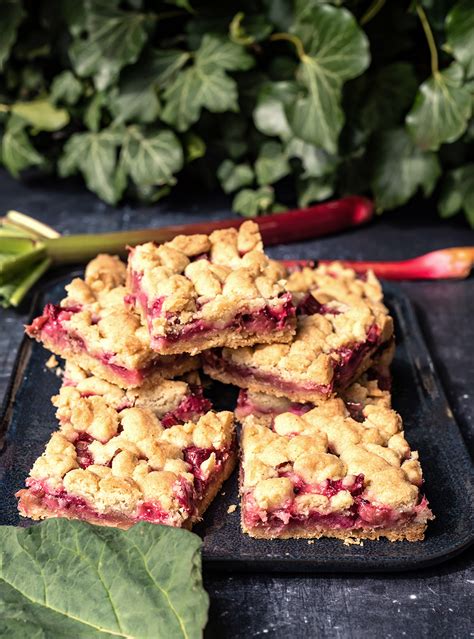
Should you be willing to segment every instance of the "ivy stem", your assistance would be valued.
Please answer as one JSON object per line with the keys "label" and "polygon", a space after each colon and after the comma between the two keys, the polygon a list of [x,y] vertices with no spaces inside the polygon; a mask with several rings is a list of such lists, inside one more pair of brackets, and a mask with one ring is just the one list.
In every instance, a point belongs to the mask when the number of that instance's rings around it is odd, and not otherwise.
{"label": "ivy stem", "polygon": [[423,7],[418,3],[416,3],[416,10],[424,31],[430,52],[431,58],[431,67],[432,75],[436,77],[439,73],[438,53],[432,30],[431,29],[426,13]]}
{"label": "ivy stem", "polygon": [[282,40],[290,42],[294,45],[298,56],[302,61],[306,56],[303,45],[301,41],[297,36],[287,33],[276,33],[270,36],[270,40],[275,41],[282,41]]}
{"label": "ivy stem", "polygon": [[374,18],[379,12],[385,4],[386,0],[374,0],[367,10],[363,15],[360,20],[360,25],[364,25]]}

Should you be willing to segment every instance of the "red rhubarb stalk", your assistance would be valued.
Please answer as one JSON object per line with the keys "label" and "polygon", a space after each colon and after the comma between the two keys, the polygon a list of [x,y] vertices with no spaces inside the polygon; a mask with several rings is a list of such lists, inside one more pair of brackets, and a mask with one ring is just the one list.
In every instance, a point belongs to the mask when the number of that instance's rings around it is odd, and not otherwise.
{"label": "red rhubarb stalk", "polygon": [[[364,261],[338,260],[343,264],[362,274],[371,269],[379,278],[393,280],[442,279],[462,279],[468,277],[474,264],[474,247],[455,247],[435,251],[411,259],[399,261]],[[314,262],[307,260],[284,260],[282,261],[289,270],[294,270],[308,266],[312,266]],[[319,260],[317,264],[330,264],[333,260]]]}
{"label": "red rhubarb stalk", "polygon": [[[294,210],[255,218],[254,220],[259,226],[265,246],[311,239],[340,231],[369,221],[373,215],[373,203],[364,197],[349,196],[341,199],[316,205],[303,209]],[[208,234],[217,229],[239,227],[243,222],[242,218],[207,221],[198,223],[175,225],[154,229],[131,230],[104,234],[62,236],[56,239],[43,239],[48,254],[54,262],[62,264],[85,261],[96,256],[98,252],[116,253],[122,255],[126,255],[126,246],[133,246],[148,241],[165,242],[180,234],[192,234],[201,233]]]}

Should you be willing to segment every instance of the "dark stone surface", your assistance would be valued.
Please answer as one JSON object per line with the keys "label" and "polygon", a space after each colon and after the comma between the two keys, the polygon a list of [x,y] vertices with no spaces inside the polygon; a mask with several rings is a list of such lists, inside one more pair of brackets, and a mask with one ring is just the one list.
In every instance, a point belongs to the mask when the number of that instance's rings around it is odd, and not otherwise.
{"label": "dark stone surface", "polygon": [[[441,566],[413,573],[377,575],[275,575],[205,574],[205,584],[211,598],[210,619],[206,633],[207,637],[238,638],[264,636],[306,638],[321,637],[374,639],[381,637],[448,637],[456,639],[473,636],[472,595],[474,583],[471,551]],[[172,222],[228,216],[228,200],[214,196],[198,205],[191,198],[175,199],[151,208],[109,208],[74,183],[19,184],[4,174],[0,174],[0,210],[17,209],[46,221],[63,233],[92,232],[166,224]],[[464,282],[407,282],[400,285],[415,304],[419,318],[456,419],[471,450],[474,442],[473,405],[474,361],[472,355],[474,340],[474,280],[473,276]],[[474,233],[461,221],[439,222],[431,211],[414,207],[404,212],[388,213],[369,226],[328,238],[274,248],[270,253],[275,257],[401,259],[446,246],[474,244]],[[22,335],[22,325],[27,319],[31,300],[26,300],[19,310],[1,311],[0,319],[0,399],[5,392]]]}

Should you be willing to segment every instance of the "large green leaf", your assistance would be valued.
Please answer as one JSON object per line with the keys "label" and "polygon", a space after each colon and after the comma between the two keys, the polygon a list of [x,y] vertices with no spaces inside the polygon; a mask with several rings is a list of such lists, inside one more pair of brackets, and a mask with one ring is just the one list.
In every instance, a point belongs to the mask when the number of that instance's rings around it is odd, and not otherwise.
{"label": "large green leaf", "polygon": [[44,158],[36,150],[31,143],[25,129],[26,121],[14,115],[9,117],[2,139],[1,148],[1,158],[4,165],[14,177],[18,177],[21,171],[31,166],[40,165],[44,162]]}
{"label": "large green leaf", "polygon": [[203,107],[213,112],[238,111],[236,81],[225,72],[229,70],[243,70],[249,68],[249,56],[241,46],[213,35],[205,35],[198,50],[196,51],[193,65],[178,74],[174,81],[170,84],[165,93],[166,104],[161,115],[162,120],[173,126],[179,131],[186,131],[190,125],[198,120]]}
{"label": "large green leaf", "polygon": [[395,208],[405,203],[421,188],[426,196],[430,195],[434,188],[441,172],[440,164],[435,153],[423,151],[416,146],[404,128],[398,128],[381,133],[374,141],[375,150],[372,160],[373,170],[371,184],[376,200],[378,210]]}
{"label": "large green leaf", "polygon": [[123,66],[134,63],[137,59],[147,39],[147,35],[145,27],[147,18],[146,14],[130,11],[124,11],[118,8],[116,0],[86,0],[86,13],[85,22],[86,38],[77,36],[70,47],[69,52],[73,66],[77,74],[82,77],[93,77],[97,89],[102,90],[106,88],[117,79],[119,73]]}
{"label": "large green leaf", "polygon": [[344,115],[341,105],[341,91],[344,82],[361,74],[368,66],[370,59],[367,38],[358,25],[353,15],[347,10],[326,5],[312,7],[302,15],[293,30],[302,43],[304,54],[300,55],[300,62],[297,77],[304,91],[288,108],[288,114],[290,125],[295,135],[301,139],[324,149],[331,153],[336,152],[338,137],[344,123]]}
{"label": "large green leaf", "polygon": [[56,131],[62,128],[68,124],[70,119],[67,110],[55,107],[45,97],[28,102],[17,102],[11,105],[10,109],[12,113],[22,118],[39,131]]}
{"label": "large green leaf", "polygon": [[467,76],[470,78],[474,76],[474,13],[472,0],[460,0],[450,11],[446,19],[446,26],[447,42],[455,58],[465,67]]}
{"label": "large green leaf", "polygon": [[202,586],[200,552],[201,540],[194,534],[184,530],[145,523],[141,523],[126,531],[62,519],[52,519],[27,529],[9,526],[0,527],[0,544],[2,548],[2,560],[0,568],[0,635],[12,639],[30,637],[64,639],[84,639],[122,637],[132,639],[200,639],[207,618],[208,598]]}
{"label": "large green leaf", "polygon": [[127,132],[121,154],[121,163],[136,185],[144,186],[172,184],[176,183],[175,173],[183,167],[183,153],[181,145],[176,136],[170,131],[164,131],[149,133],[144,129],[137,126],[129,126]]}
{"label": "large green leaf", "polygon": [[218,169],[217,174],[221,186],[225,193],[230,193],[245,186],[251,185],[254,179],[254,174],[252,169],[249,164],[244,163],[240,164],[236,164],[231,160],[228,159],[221,163]]}
{"label": "large green leaf", "polygon": [[442,72],[438,72],[420,86],[415,102],[406,119],[407,126],[413,138],[420,148],[427,150],[437,150],[441,144],[454,141],[460,137],[466,129],[472,112],[472,96],[468,88],[463,85],[463,70],[460,64],[454,63]]}
{"label": "large green leaf", "polygon": [[107,202],[113,204],[119,200],[125,187],[123,177],[117,169],[117,148],[121,141],[121,133],[109,130],[98,132],[77,133],[71,136],[65,145],[63,152],[58,164],[59,175],[68,176],[80,171],[83,175],[89,189],[96,193]]}
{"label": "large green leaf", "polygon": [[258,184],[261,186],[275,183],[284,176],[288,175],[290,171],[290,167],[287,156],[282,145],[277,142],[267,142],[262,145],[258,158],[255,163],[255,172]]}
{"label": "large green leaf", "polygon": [[25,14],[21,3],[17,0],[0,0],[0,71],[2,70],[5,63],[9,56],[12,47],[16,38],[18,28]]}
{"label": "large green leaf", "polygon": [[438,205],[439,214],[443,217],[450,217],[463,210],[472,227],[474,227],[474,163],[471,163],[454,170],[449,173],[444,182]]}
{"label": "large green leaf", "polygon": [[51,86],[50,98],[54,105],[59,102],[62,102],[68,105],[74,105],[78,100],[81,97],[83,89],[81,81],[77,79],[71,71],[66,70],[55,77]]}

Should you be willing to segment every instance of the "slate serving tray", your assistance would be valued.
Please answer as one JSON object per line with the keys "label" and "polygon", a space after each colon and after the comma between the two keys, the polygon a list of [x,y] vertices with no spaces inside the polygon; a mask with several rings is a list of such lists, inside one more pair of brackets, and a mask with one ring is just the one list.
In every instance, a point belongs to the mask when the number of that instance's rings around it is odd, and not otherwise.
{"label": "slate serving tray", "polygon": [[[323,539],[310,543],[306,540],[254,540],[242,534],[239,523],[240,512],[227,513],[229,506],[238,504],[237,472],[228,481],[195,530],[204,539],[203,560],[208,569],[227,570],[298,572],[369,572],[414,570],[442,562],[458,554],[474,542],[474,514],[473,510],[474,476],[471,461],[460,432],[446,399],[418,325],[412,306],[408,300],[394,285],[386,287],[386,300],[394,317],[397,331],[397,352],[393,366],[394,381],[393,385],[394,405],[404,418],[405,434],[412,447],[419,450],[425,478],[426,493],[436,518],[430,525],[424,542],[364,541],[363,545],[344,546],[339,540]],[[14,494],[23,484],[34,461],[42,452],[51,432],[57,426],[50,398],[60,387],[60,378],[44,367],[49,355],[40,345],[25,339],[20,350],[14,374],[0,416],[0,524],[27,526],[32,523],[18,516]],[[37,296],[32,315],[37,316],[46,302],[56,302],[64,296],[64,287],[77,272],[71,273],[50,283]],[[208,393],[218,409],[232,409],[235,404],[236,389],[216,384]]]}

